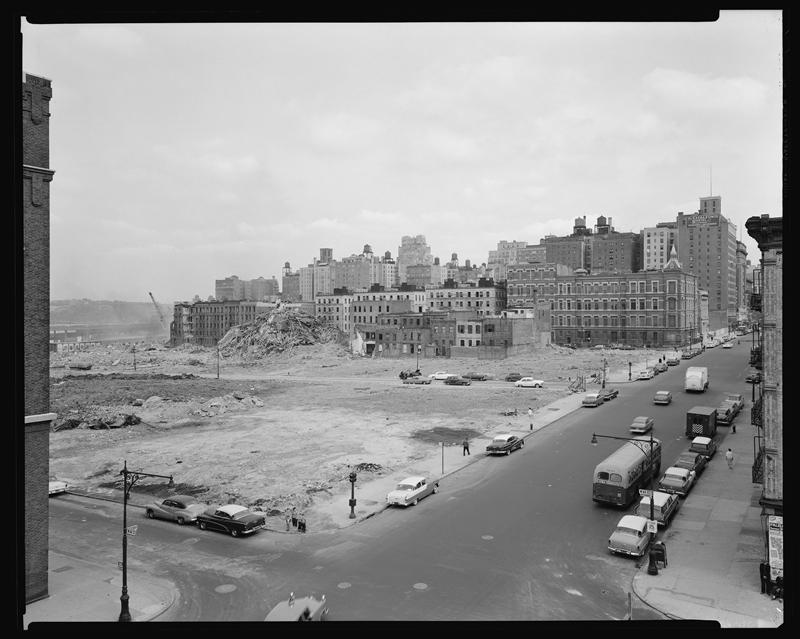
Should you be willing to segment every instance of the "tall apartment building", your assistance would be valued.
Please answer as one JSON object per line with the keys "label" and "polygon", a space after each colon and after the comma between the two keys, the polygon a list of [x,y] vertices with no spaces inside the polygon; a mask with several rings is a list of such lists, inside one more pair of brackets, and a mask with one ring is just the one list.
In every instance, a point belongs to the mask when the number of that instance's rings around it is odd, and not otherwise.
{"label": "tall apartment building", "polygon": [[410,264],[406,266],[405,284],[419,288],[424,288],[428,286],[438,286],[443,285],[447,277],[447,266],[440,263],[438,256],[432,264]]}
{"label": "tall apartment building", "polygon": [[15,154],[15,164],[21,159],[22,195],[22,249],[23,302],[14,313],[21,329],[23,353],[14,352],[18,362],[23,360],[23,376],[24,392],[14,392],[15,419],[25,416],[21,425],[24,469],[24,553],[15,553],[17,575],[22,575],[24,562],[24,598],[26,604],[48,597],[49,506],[48,499],[50,426],[57,414],[50,412],[49,347],[50,258],[49,245],[50,183],[55,175],[49,164],[49,120],[51,115],[49,106],[52,96],[51,79],[24,73],[21,94],[22,134],[21,157]]}
{"label": "tall apartment building", "polygon": [[677,224],[673,222],[662,222],[653,227],[646,227],[641,230],[642,264],[644,270],[661,270],[669,260],[670,253],[673,246],[677,247]]}
{"label": "tall apartment building", "polygon": [[546,260],[546,247],[540,244],[538,245],[529,245],[517,251],[517,257],[516,262],[510,262],[514,264],[537,263],[544,263]]}
{"label": "tall apartment building", "polygon": [[245,288],[244,281],[240,280],[235,274],[228,277],[215,281],[215,296],[216,300],[220,301],[241,300],[245,299]]}
{"label": "tall apartment building", "polygon": [[298,302],[301,300],[300,287],[300,276],[299,272],[293,272],[289,262],[285,262],[282,272],[281,289],[281,300],[284,302]]}
{"label": "tall apartment building", "polygon": [[373,253],[371,246],[367,244],[360,255],[351,255],[336,262],[334,281],[334,288],[345,288],[351,291],[368,289],[374,284],[378,284],[387,288],[392,288],[396,286],[397,266],[388,250],[381,259]]}
{"label": "tall apartment building", "polygon": [[320,248],[320,260],[316,259],[306,267],[301,267],[299,282],[301,301],[313,303],[315,298],[319,294],[331,294],[336,286],[336,273],[337,263],[332,256],[332,249]]}
{"label": "tall apartment building", "polygon": [[346,334],[350,336],[352,325],[352,308],[353,294],[343,292],[343,290],[329,295],[321,294],[315,298],[314,316],[321,321],[337,327]]}
{"label": "tall apartment building", "polygon": [[537,263],[517,264],[508,266],[507,293],[507,307],[515,309],[527,308],[532,309],[538,308],[540,300],[544,299],[546,294],[552,293],[552,287],[557,275],[566,276],[572,274],[575,270],[561,264],[551,263]]}
{"label": "tall apartment building", "polygon": [[721,215],[721,199],[717,197],[700,198],[701,208],[697,213],[686,215],[679,211],[676,222],[678,234],[677,246],[679,259],[686,271],[695,274],[698,279],[698,287],[709,292],[709,320],[711,330],[735,327],[737,315],[737,281],[736,277],[737,253],[736,226]]}
{"label": "tall apartment building", "polygon": [[246,300],[259,301],[275,301],[280,292],[278,282],[274,275],[270,280],[260,276],[255,279],[245,281],[244,292]]}
{"label": "tall apartment building", "polygon": [[401,245],[398,249],[397,266],[397,270],[398,284],[408,283],[406,270],[409,265],[432,265],[434,261],[424,235],[418,235],[416,236],[403,236],[401,239]]}
{"label": "tall apartment building", "polygon": [[745,244],[737,239],[736,246],[736,301],[737,317],[736,324],[739,326],[747,324],[748,313],[747,312],[746,287],[746,274],[748,261],[747,258],[747,250]]}
{"label": "tall apartment building", "polygon": [[510,264],[515,264],[521,261],[528,261],[518,257],[518,252],[527,248],[528,246],[527,242],[521,241],[507,241],[503,240],[498,242],[496,250],[490,250],[487,262],[486,271],[486,276],[492,278],[496,281],[501,281],[506,279],[507,275],[506,267]]}
{"label": "tall apartment building", "polygon": [[759,500],[764,538],[765,561],[769,563],[772,581],[783,574],[783,399],[782,355],[783,351],[782,330],[783,311],[782,304],[782,218],[771,218],[767,215],[749,217],[745,224],[748,234],[757,241],[762,254],[760,263],[761,269],[760,295],[754,295],[752,300],[755,312],[761,312],[761,321],[758,332],[763,379],[757,388],[757,398],[751,410],[751,422],[756,430],[755,442],[757,447],[752,473],[754,483],[760,483],[763,487]]}

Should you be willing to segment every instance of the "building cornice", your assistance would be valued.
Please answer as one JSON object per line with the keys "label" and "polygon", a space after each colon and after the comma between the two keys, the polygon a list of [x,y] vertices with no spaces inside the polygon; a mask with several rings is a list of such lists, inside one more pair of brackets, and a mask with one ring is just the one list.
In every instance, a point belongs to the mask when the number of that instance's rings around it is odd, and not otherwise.
{"label": "building cornice", "polygon": [[760,217],[755,216],[751,217],[745,222],[745,226],[750,236],[757,241],[759,248],[763,253],[771,249],[782,248],[782,217],[772,218],[763,213]]}
{"label": "building cornice", "polygon": [[46,168],[23,164],[23,170],[31,172],[50,176],[52,177],[56,171]]}

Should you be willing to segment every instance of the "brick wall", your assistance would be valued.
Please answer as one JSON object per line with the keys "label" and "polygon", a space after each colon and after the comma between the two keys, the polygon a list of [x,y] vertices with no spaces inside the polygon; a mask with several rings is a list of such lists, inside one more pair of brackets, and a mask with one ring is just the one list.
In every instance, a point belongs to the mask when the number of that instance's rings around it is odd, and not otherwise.
{"label": "brick wall", "polygon": [[[23,253],[24,375],[25,393],[24,408],[26,417],[47,414],[49,410],[49,193],[53,173],[49,168],[49,103],[52,93],[49,80],[26,74],[22,92],[23,218]],[[24,426],[25,535],[24,539],[25,571],[25,603],[46,597],[48,593],[48,529],[49,421],[31,421]]]}

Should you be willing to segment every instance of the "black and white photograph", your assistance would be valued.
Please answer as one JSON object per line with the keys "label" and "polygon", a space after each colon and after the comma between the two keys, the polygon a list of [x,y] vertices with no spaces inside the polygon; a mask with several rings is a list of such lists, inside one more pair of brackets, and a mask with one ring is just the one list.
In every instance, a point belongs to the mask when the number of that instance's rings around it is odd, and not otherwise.
{"label": "black and white photograph", "polygon": [[137,622],[192,627],[218,622],[330,621],[337,622],[563,622],[694,629],[777,628],[789,621],[783,602],[782,225],[788,161],[784,85],[789,14],[782,9],[730,9],[671,16],[516,18],[282,18],[243,13],[19,13],[14,87],[14,236],[17,298],[13,389],[18,492],[17,625],[27,631]]}

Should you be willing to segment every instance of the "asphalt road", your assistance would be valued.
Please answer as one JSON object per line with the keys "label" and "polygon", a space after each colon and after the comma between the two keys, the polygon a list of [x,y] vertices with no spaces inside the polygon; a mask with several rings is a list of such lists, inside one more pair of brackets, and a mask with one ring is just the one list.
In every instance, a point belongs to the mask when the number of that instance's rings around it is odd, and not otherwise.
{"label": "asphalt road", "polygon": [[[129,508],[129,522],[140,525],[136,537],[129,538],[129,564],[175,581],[181,599],[161,620],[199,621],[258,620],[289,592],[327,594],[332,620],[622,620],[627,611],[627,597],[636,567],[634,560],[608,554],[607,537],[624,511],[596,505],[591,501],[591,477],[595,465],[624,442],[600,438],[597,446],[590,445],[591,433],[628,437],[628,426],[637,414],[655,417],[654,436],[663,441],[662,470],[690,444],[684,433],[686,411],[694,405],[717,406],[726,391],[743,393],[749,406],[750,388],[743,380],[748,371],[746,344],[729,350],[713,349],[650,380],[621,385],[619,397],[601,407],[579,410],[529,437],[524,448],[508,456],[488,458],[443,480],[440,491],[408,509],[390,509],[352,528],[331,533],[283,536],[263,532],[244,540],[145,518],[141,510]],[[121,505],[69,497],[51,501],[51,544],[60,551],[97,561],[118,562],[121,551]],[[709,366],[711,388],[704,394],[683,392],[684,371],[689,366]],[[655,406],[651,399],[656,390],[672,390],[674,399],[669,406]],[[661,616],[637,604],[633,612],[636,619],[657,619]],[[747,409],[737,419],[737,426],[745,428]],[[136,584],[128,576],[131,598],[136,597]],[[720,427],[718,438],[723,441],[728,427]]]}

